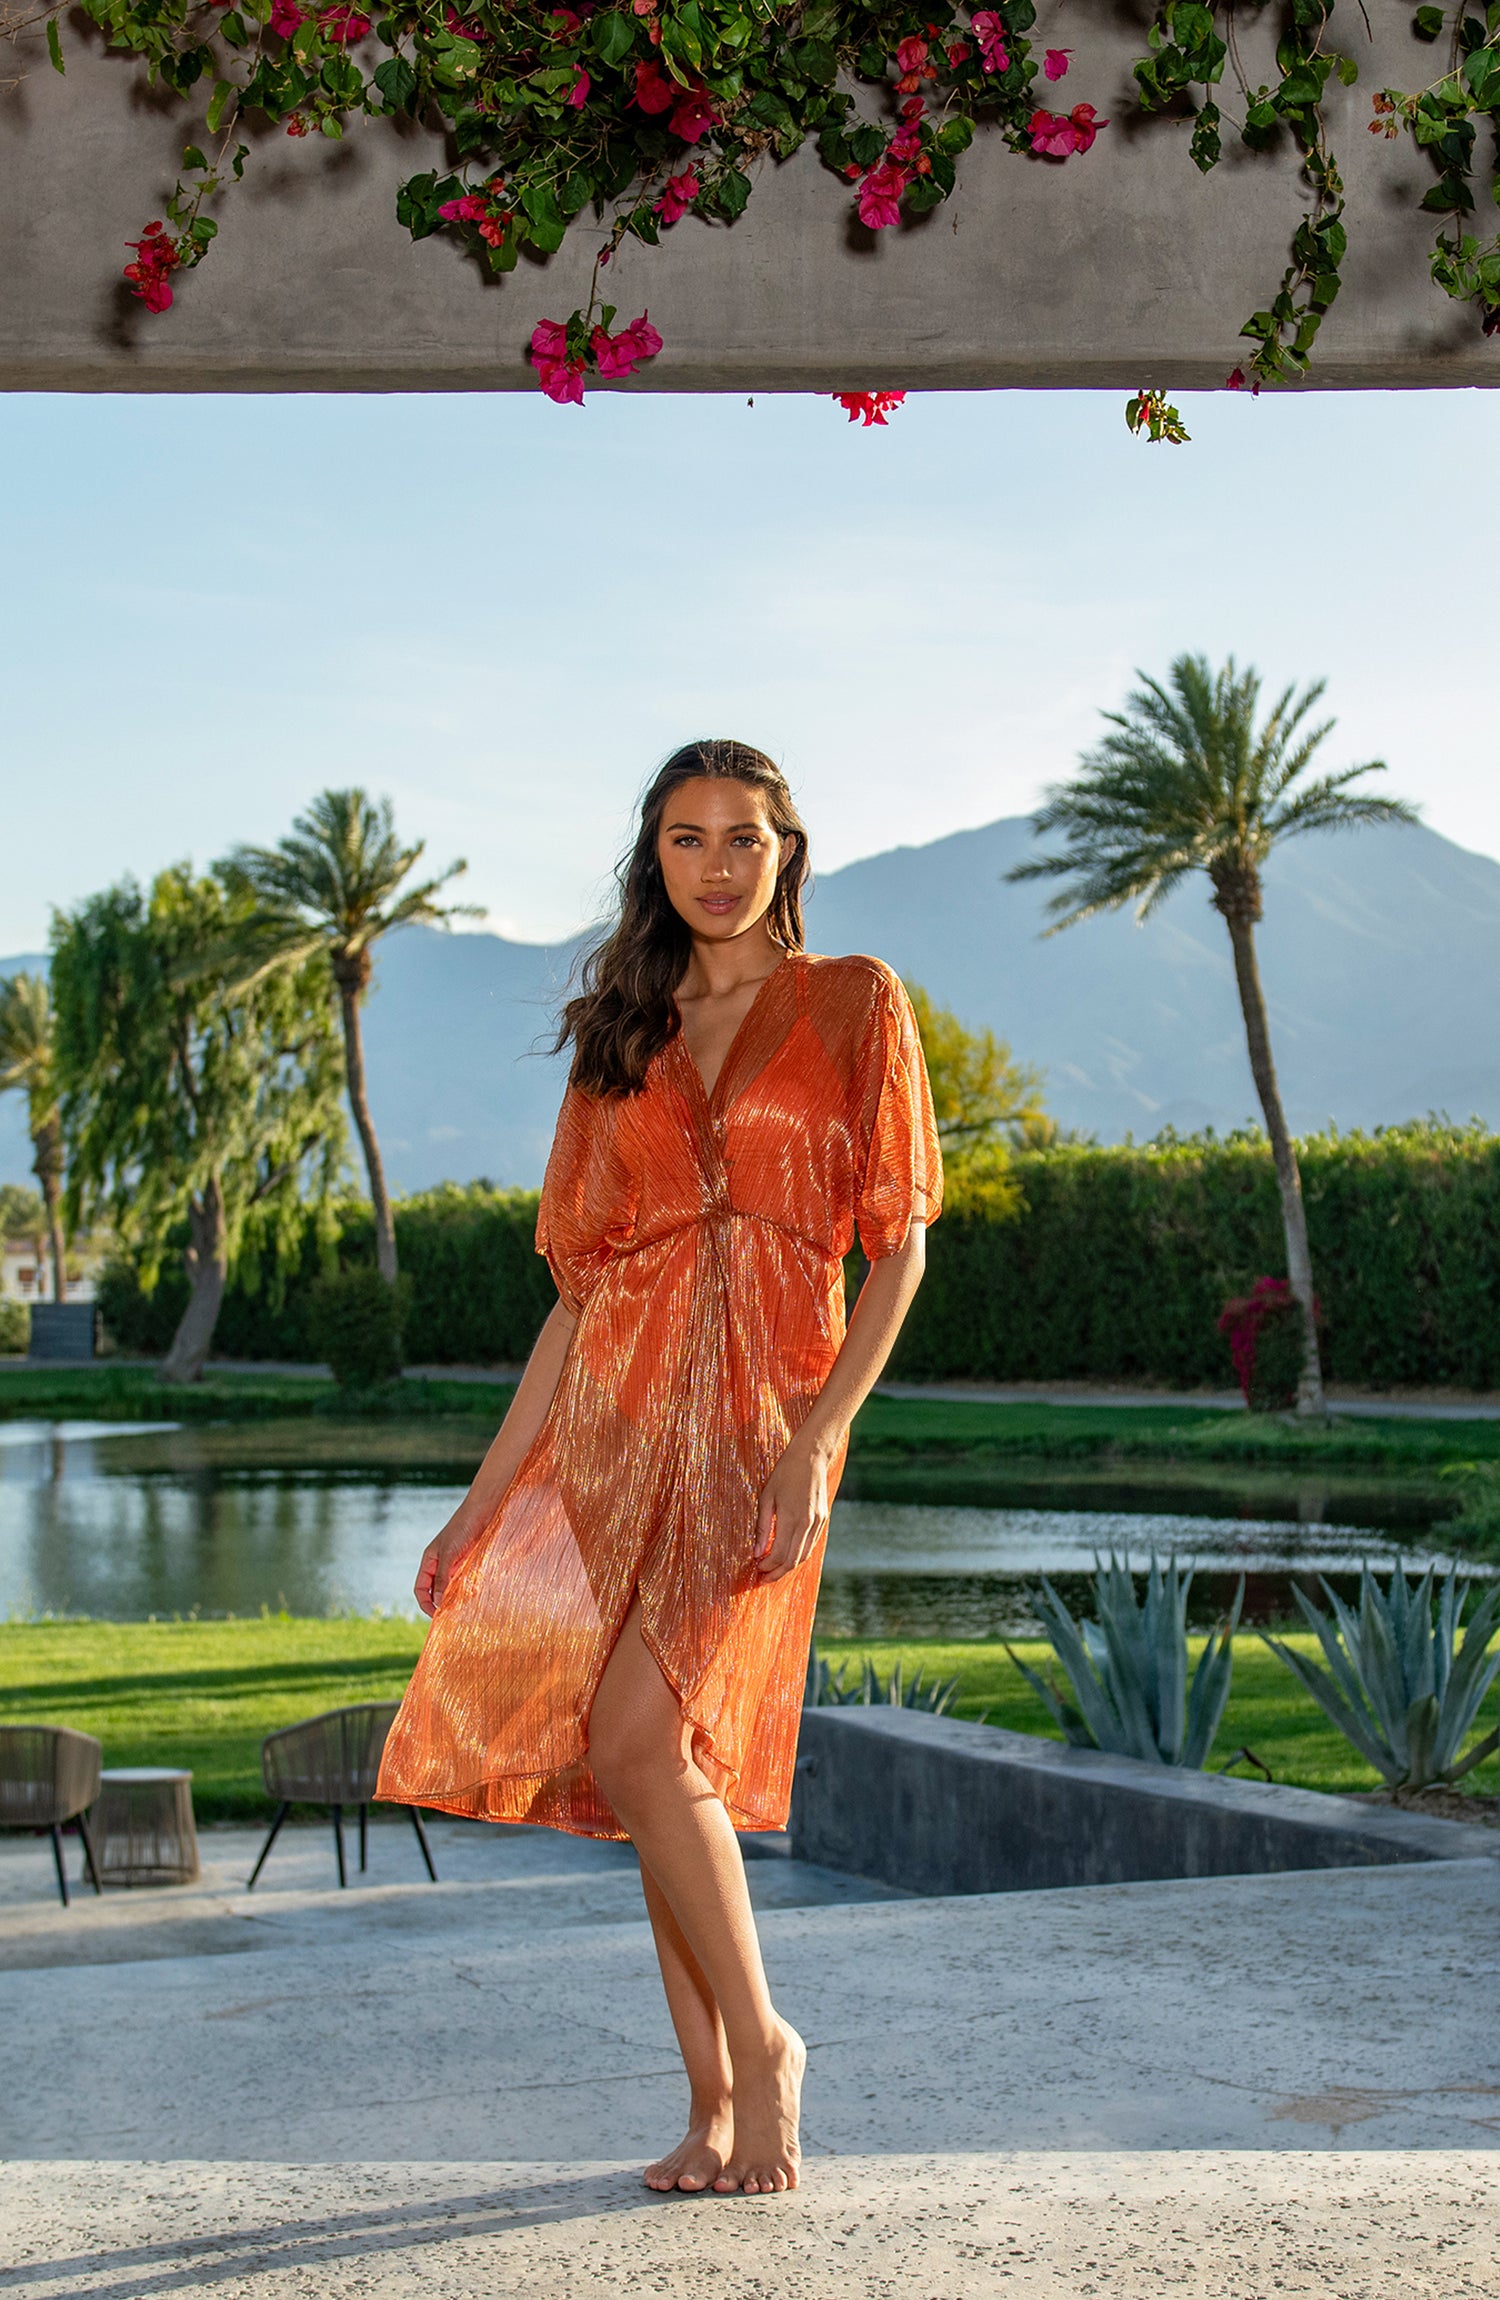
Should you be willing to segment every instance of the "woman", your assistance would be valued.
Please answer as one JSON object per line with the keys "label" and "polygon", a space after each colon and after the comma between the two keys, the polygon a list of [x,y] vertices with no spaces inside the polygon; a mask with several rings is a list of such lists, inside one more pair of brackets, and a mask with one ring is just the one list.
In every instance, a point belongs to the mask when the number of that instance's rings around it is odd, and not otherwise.
{"label": "woman", "polygon": [[[571,1075],[545,1177],[537,1233],[559,1294],[471,1491],[422,1558],[415,1594],[434,1625],[385,1751],[379,1794],[462,1814],[632,1840],[691,2094],[687,2137],[645,2175],[652,2188],[767,2193],[796,2187],[803,2042],[771,2005],[734,1830],[779,1830],[787,1818],[806,1663],[827,1524],[853,1417],[883,1368],[922,1273],[926,1225],[940,1209],[941,1169],[931,1098],[911,1007],[897,977],[876,959],[811,957],[801,947],[807,838],[779,769],[750,747],[718,740],[682,749],[655,776],[621,880],[620,921],[588,961],[556,1042],[573,1046]],[[845,1330],[842,1260],[856,1233],[871,1266]]]}

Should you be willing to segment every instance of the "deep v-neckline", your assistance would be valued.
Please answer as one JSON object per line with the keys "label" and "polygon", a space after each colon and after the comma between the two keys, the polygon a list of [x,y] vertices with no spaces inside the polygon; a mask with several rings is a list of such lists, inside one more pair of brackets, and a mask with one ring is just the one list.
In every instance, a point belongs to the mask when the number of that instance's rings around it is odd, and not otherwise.
{"label": "deep v-neckline", "polygon": [[762,979],[749,1006],[736,1028],[722,1059],[711,1087],[706,1082],[700,1067],[687,1045],[678,1008],[679,1024],[674,1040],[695,1080],[706,1107],[712,1110],[717,1101],[722,1084],[730,1073],[733,1060],[771,984],[779,980],[787,968],[797,962],[804,954],[791,951]]}

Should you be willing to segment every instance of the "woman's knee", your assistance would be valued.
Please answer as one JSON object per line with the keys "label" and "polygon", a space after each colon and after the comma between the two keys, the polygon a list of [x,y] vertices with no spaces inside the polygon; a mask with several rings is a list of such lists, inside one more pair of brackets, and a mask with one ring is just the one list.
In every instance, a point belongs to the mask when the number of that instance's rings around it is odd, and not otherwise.
{"label": "woman's knee", "polygon": [[659,1712],[654,1702],[647,1711],[631,1706],[621,1710],[604,1701],[597,1704],[590,1720],[588,1740],[589,1763],[598,1783],[612,1803],[624,1805],[665,1788],[682,1775],[686,1762],[682,1721],[674,1705]]}

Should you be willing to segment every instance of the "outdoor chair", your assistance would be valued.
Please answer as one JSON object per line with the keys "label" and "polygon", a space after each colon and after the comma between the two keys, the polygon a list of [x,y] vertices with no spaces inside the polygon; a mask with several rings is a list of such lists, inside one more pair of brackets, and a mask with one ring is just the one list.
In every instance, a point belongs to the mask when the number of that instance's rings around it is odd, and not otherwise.
{"label": "outdoor chair", "polygon": [[64,1825],[76,1819],[82,1839],[87,1874],[97,1894],[103,1891],[87,1811],[99,1793],[103,1748],[96,1738],[73,1729],[40,1725],[0,1727],[0,1827],[50,1833],[60,1896],[65,1907],[69,1900],[61,1832]]}
{"label": "outdoor chair", "polygon": [[[262,1744],[262,1772],[267,1792],[278,1801],[278,1809],[246,1889],[252,1891],[293,1803],[330,1806],[340,1889],[347,1885],[343,1825],[345,1807],[358,1808],[360,1871],[367,1866],[367,1817],[385,1741],[400,1704],[392,1701],[354,1705],[327,1712],[271,1734]],[[437,1880],[428,1840],[417,1807],[406,1805],[430,1880]]]}

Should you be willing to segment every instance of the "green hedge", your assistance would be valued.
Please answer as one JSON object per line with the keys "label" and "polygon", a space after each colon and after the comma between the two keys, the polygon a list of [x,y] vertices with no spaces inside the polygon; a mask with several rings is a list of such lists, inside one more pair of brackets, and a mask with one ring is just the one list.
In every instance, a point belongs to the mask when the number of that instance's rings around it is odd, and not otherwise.
{"label": "green hedge", "polygon": [[[1228,1348],[1215,1323],[1227,1297],[1285,1269],[1277,1192],[1268,1145],[1250,1135],[1105,1148],[1067,1146],[1017,1156],[1024,1210],[1016,1221],[999,1223],[967,1213],[959,1192],[931,1234],[927,1276],[891,1368],[907,1378],[1158,1380],[1184,1386],[1232,1381]],[[1363,1135],[1309,1137],[1298,1145],[1315,1273],[1324,1314],[1326,1368],[1331,1380],[1362,1385],[1500,1386],[1500,1137],[1431,1121]]]}
{"label": "green hedge", "polygon": [[[478,1185],[448,1186],[402,1201],[395,1210],[398,1257],[412,1288],[404,1351],[411,1363],[492,1364],[524,1360],[556,1296],[545,1263],[533,1250],[538,1193],[524,1190],[494,1190]],[[313,1291],[322,1269],[317,1243],[309,1233],[297,1264],[287,1273],[249,1272],[230,1282],[214,1342],[216,1354],[238,1359],[310,1362],[319,1358],[309,1333]],[[154,1294],[143,1294],[129,1265],[117,1262],[105,1272],[99,1291],[107,1330],[124,1351],[154,1354],[166,1351],[187,1298],[186,1282],[174,1260],[165,1268]],[[374,1265],[373,1225],[368,1205],[355,1200],[340,1209],[339,1262],[345,1266]]]}
{"label": "green hedge", "polygon": [[[957,1189],[930,1238],[928,1271],[890,1371],[908,1379],[1159,1381],[1186,1387],[1232,1381],[1228,1349],[1214,1324],[1226,1298],[1285,1268],[1274,1174],[1264,1141],[1237,1135],[1108,1148],[1067,1146],[1016,1157],[1023,1209],[1009,1220]],[[1426,1122],[1364,1135],[1309,1137],[1300,1146],[1311,1241],[1325,1318],[1327,1371],[1350,1384],[1500,1387],[1500,1140],[1475,1129]],[[553,1298],[549,1275],[533,1248],[536,1194],[474,1187],[431,1191],[397,1208],[398,1249],[413,1292],[406,1347],[412,1363],[497,1363],[523,1358]],[[279,1293],[270,1281],[230,1286],[216,1348],[227,1357],[303,1360],[315,1356],[307,1332],[308,1295],[319,1268],[312,1242]],[[146,1299],[127,1269],[115,1269],[104,1286],[105,1320],[126,1349],[164,1350],[185,1296],[181,1280],[170,1276]],[[340,1259],[367,1262],[373,1251],[368,1210],[353,1204],[344,1211]]]}

